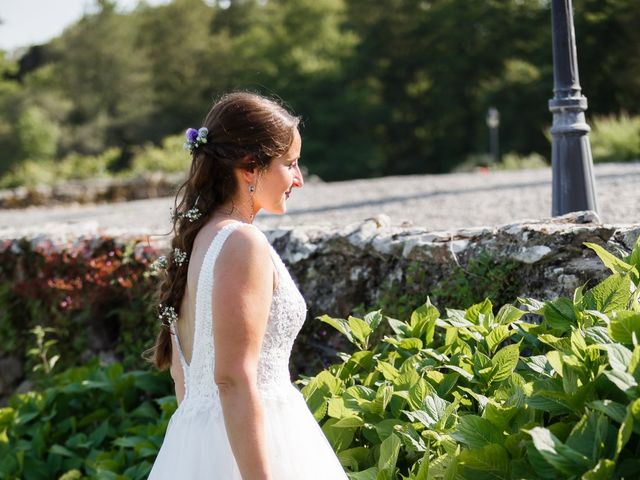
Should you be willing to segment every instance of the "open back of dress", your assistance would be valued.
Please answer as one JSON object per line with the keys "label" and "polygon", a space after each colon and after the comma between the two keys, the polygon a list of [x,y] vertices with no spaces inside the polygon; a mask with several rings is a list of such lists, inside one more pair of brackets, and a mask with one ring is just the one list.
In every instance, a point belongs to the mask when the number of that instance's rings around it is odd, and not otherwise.
{"label": "open back of dress", "polygon": [[[306,317],[306,304],[284,264],[275,250],[271,246],[270,251],[278,276],[278,283],[274,292],[258,365],[258,384],[263,403],[265,435],[272,474],[276,480],[347,480],[346,476],[336,456],[297,388],[291,383],[288,365],[293,343]],[[212,296],[215,262],[226,240],[233,231],[242,226],[257,228],[241,222],[233,222],[223,227],[214,237],[204,257],[196,288],[195,329],[191,360],[188,365],[181,350],[179,354],[185,381],[185,397],[169,422],[164,441],[149,476],[150,480],[181,479],[242,480],[228,440],[217,386],[214,381],[215,352],[213,339]]]}

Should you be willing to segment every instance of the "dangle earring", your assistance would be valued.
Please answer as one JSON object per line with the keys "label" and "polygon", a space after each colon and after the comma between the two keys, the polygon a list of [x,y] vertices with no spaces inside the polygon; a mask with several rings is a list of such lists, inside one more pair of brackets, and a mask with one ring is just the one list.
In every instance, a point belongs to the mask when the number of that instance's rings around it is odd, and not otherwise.
{"label": "dangle earring", "polygon": [[254,201],[253,197],[255,190],[255,186],[253,185],[249,185],[250,203],[251,212],[250,215],[250,220],[252,223],[254,216]]}

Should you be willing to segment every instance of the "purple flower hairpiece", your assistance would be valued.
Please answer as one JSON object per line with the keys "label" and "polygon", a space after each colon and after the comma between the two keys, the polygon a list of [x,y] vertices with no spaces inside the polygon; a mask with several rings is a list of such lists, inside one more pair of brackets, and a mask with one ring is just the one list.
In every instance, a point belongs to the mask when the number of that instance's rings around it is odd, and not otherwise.
{"label": "purple flower hairpiece", "polygon": [[193,128],[188,128],[186,131],[186,141],[183,145],[184,149],[192,152],[199,146],[203,144],[207,143],[208,128],[202,127],[197,130]]}

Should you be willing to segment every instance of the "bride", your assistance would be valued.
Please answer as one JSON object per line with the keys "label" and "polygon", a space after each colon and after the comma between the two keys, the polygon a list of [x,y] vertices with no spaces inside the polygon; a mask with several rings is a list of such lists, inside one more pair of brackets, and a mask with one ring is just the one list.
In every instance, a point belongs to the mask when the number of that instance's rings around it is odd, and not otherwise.
{"label": "bride", "polygon": [[192,162],[187,179],[177,193],[173,221],[172,254],[160,261],[166,269],[160,291],[159,319],[163,322],[151,355],[158,369],[169,368],[175,384],[178,407],[168,425],[164,441],[150,473],[149,479],[282,480],[347,480],[347,476],[298,389],[290,381],[288,363],[292,345],[306,317],[306,304],[283,263],[262,232],[251,224],[260,208],[276,214],[286,212],[286,201],[294,188],[304,185],[298,163],[301,149],[298,119],[273,100],[255,94],[238,92],[225,95],[210,110],[201,129],[188,129],[185,147],[191,152]]}

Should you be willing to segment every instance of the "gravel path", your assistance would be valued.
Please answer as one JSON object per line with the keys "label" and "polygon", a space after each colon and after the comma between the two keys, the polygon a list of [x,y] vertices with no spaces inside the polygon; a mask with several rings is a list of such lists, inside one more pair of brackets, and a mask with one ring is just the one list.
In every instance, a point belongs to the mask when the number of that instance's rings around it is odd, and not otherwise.
{"label": "gravel path", "polygon": [[[283,216],[260,213],[255,221],[257,225],[266,229],[280,226],[313,225],[341,225],[358,222],[381,213],[388,215],[393,226],[407,222],[433,230],[504,224],[526,219],[549,218],[551,209],[551,168],[547,169],[477,173],[401,176],[327,183],[308,183],[301,189],[295,189],[288,203],[289,212]],[[118,234],[123,232],[158,235],[169,230],[169,208],[173,203],[172,197],[146,200],[98,205],[74,205],[50,207],[32,207],[24,209],[0,211],[0,237],[13,237],[25,234],[47,233],[51,234],[96,233]],[[601,221],[611,224],[640,224],[640,162],[627,164],[602,164],[595,167],[597,199]]]}

